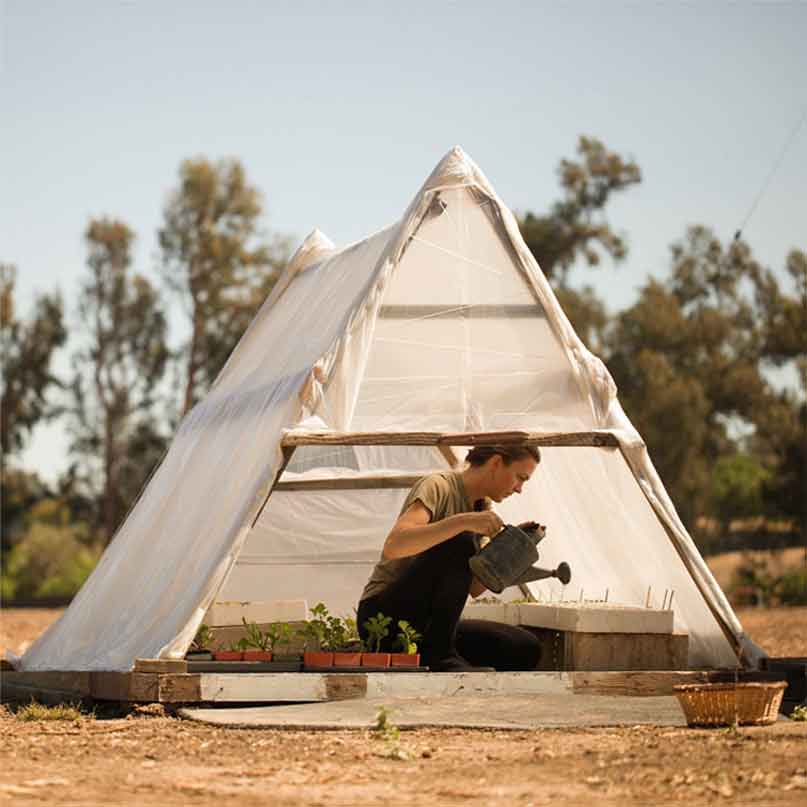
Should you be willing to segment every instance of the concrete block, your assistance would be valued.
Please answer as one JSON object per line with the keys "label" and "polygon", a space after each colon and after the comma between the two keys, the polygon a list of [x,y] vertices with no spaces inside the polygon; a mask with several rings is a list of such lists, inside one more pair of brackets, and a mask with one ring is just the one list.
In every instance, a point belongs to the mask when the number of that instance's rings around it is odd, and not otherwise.
{"label": "concrete block", "polygon": [[605,603],[572,603],[553,604],[533,603],[514,605],[518,610],[518,624],[579,633],[628,633],[647,634],[654,633],[669,634],[673,632],[674,616],[673,611]]}

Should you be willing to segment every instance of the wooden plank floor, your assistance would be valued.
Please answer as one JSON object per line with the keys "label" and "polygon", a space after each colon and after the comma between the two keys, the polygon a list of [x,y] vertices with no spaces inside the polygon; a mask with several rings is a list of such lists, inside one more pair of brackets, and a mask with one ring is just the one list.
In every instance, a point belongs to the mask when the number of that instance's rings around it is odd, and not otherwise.
{"label": "wooden plank floor", "polygon": [[671,695],[673,684],[705,682],[719,672],[711,671],[495,672],[489,673],[218,673],[130,672],[0,672],[0,691],[4,700],[35,699],[54,702],[76,699],[128,702],[192,703],[319,702],[360,698],[397,697],[450,697],[461,694],[474,696],[589,694],[639,696]]}

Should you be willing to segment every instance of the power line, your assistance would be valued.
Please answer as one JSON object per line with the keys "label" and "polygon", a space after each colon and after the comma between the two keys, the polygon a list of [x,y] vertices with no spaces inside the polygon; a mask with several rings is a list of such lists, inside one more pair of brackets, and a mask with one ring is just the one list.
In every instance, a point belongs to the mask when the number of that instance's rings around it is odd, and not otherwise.
{"label": "power line", "polygon": [[743,221],[740,226],[736,231],[734,237],[735,241],[739,239],[748,222],[780,166],[786,154],[804,123],[807,118],[807,105],[801,116],[783,146],[774,164]]}

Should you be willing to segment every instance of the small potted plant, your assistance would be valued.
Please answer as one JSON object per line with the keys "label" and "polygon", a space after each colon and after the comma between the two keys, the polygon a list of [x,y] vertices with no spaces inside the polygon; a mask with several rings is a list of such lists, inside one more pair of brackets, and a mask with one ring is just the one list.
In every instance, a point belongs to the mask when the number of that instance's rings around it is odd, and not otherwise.
{"label": "small potted plant", "polygon": [[273,661],[281,663],[285,663],[300,662],[301,656],[288,653],[281,653],[279,649],[284,648],[287,650],[292,640],[293,633],[291,625],[287,623],[275,623],[267,626],[265,633],[270,642],[270,646],[273,652]]}
{"label": "small potted plant", "polygon": [[239,661],[243,660],[243,656],[247,645],[245,638],[241,638],[241,639],[231,642],[227,650],[216,650],[214,653],[214,659],[217,661]]}
{"label": "small potted plant", "polygon": [[399,632],[396,637],[398,646],[402,652],[391,654],[391,666],[396,667],[415,667],[419,666],[420,660],[420,656],[416,642],[422,638],[420,633],[406,620],[400,620],[398,623]]}
{"label": "small potted plant", "polygon": [[[304,657],[304,666],[309,667],[333,667],[333,653],[327,649],[327,641],[329,626],[328,620],[330,615],[325,605],[319,602],[311,610],[312,618],[306,622],[301,632],[305,642]],[[315,646],[318,650],[308,650],[309,646]]]}
{"label": "small potted plant", "polygon": [[381,643],[389,634],[389,626],[393,619],[380,612],[375,616],[369,618],[363,625],[368,634],[368,639],[366,645],[366,652],[362,653],[361,662],[362,666],[375,667],[390,667],[390,654],[381,652]]}
{"label": "small potted plant", "polygon": [[273,657],[273,639],[268,633],[264,633],[255,622],[247,622],[242,616],[242,621],[244,625],[246,633],[245,640],[246,645],[243,656],[243,661],[267,662],[271,662]]}
{"label": "small potted plant", "polygon": [[186,655],[190,659],[197,661],[206,660],[211,660],[213,657],[210,648],[213,638],[213,632],[208,625],[202,624],[199,628]]}
{"label": "small potted plant", "polygon": [[341,619],[337,617],[331,617],[329,621],[330,634],[328,638],[328,644],[334,652],[334,667],[361,667],[361,643],[357,632],[355,620],[349,618]]}

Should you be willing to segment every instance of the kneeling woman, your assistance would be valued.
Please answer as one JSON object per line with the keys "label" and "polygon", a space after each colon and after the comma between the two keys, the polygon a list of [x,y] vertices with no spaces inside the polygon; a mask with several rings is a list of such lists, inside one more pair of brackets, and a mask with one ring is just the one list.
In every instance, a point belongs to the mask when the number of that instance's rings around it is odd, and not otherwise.
{"label": "kneeling woman", "polygon": [[477,597],[486,589],[473,577],[467,561],[481,548],[486,536],[495,536],[504,523],[490,507],[490,501],[499,502],[522,489],[540,462],[539,449],[529,446],[510,447],[475,447],[466,455],[468,466],[463,472],[447,471],[420,478],[408,495],[397,520],[386,539],[381,556],[363,592],[356,615],[361,637],[367,639],[364,623],[379,612],[393,618],[393,625],[405,619],[423,635],[420,645],[423,662],[435,671],[469,671],[481,669],[534,669],[539,655],[537,639],[523,629],[471,620],[459,623],[468,595]]}

